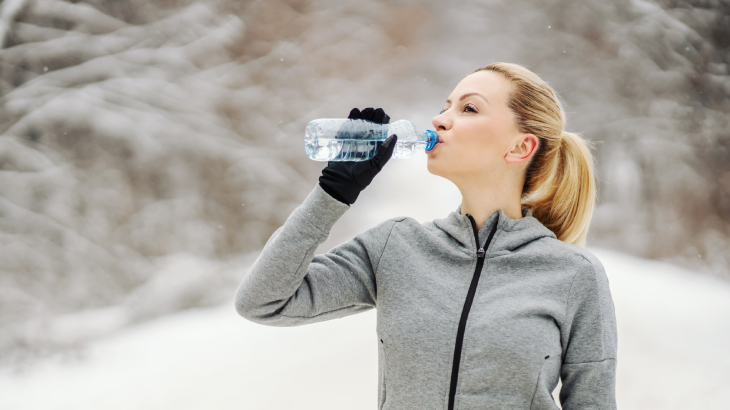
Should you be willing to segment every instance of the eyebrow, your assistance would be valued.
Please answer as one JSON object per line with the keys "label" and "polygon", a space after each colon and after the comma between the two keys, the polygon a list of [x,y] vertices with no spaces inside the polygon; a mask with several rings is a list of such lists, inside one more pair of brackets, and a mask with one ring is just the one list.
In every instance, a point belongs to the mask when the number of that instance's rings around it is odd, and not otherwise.
{"label": "eyebrow", "polygon": [[[475,95],[479,96],[482,98],[489,104],[488,100],[482,95],[476,92],[473,92],[462,95],[459,100],[460,101],[461,101],[470,96]],[[450,104],[451,102],[450,98],[445,101]]]}

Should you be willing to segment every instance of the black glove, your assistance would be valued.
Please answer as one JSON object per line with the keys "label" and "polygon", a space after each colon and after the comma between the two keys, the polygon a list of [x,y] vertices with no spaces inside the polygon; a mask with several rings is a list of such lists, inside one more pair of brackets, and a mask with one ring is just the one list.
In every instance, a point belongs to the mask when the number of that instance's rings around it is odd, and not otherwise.
{"label": "black glove", "polygon": [[[369,185],[375,176],[389,160],[392,155],[397,139],[395,134],[383,141],[377,144],[375,157],[367,161],[354,161],[336,162],[330,161],[322,171],[322,175],[319,179],[319,183],[323,190],[339,201],[349,205],[353,204],[362,190]],[[361,119],[383,124],[389,124],[390,118],[382,109],[367,108],[361,111],[355,107],[350,113],[348,119]]]}

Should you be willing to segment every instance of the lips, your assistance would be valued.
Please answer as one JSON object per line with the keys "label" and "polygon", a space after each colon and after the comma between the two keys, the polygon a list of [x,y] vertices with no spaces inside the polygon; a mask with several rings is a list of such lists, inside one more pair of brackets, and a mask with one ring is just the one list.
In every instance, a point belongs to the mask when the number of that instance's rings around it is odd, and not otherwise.
{"label": "lips", "polygon": [[444,140],[442,136],[437,133],[435,133],[437,137],[436,145],[437,144],[439,144],[444,142]]}

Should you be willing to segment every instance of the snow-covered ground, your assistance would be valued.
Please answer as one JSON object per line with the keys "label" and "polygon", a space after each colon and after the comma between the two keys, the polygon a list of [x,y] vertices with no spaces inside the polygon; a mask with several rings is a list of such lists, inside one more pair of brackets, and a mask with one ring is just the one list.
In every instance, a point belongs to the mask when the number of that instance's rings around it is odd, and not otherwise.
{"label": "snow-covered ground", "polygon": [[[41,409],[218,409],[372,409],[376,408],[377,358],[374,311],[327,322],[295,328],[274,328],[253,324],[236,315],[232,302],[223,306],[179,313],[123,330],[92,343],[80,359],[48,360],[21,374],[12,374],[7,371],[0,374],[0,410]],[[620,409],[686,409],[730,409],[730,284],[692,273],[667,264],[644,260],[601,249],[592,249],[606,266],[617,311],[619,330],[618,400]]]}

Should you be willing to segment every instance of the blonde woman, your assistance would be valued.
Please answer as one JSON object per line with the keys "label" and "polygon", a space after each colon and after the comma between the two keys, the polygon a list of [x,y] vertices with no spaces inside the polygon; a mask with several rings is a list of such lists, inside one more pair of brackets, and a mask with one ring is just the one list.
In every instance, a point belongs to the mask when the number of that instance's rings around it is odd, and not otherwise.
{"label": "blonde woman", "polygon": [[[591,153],[581,137],[564,131],[565,115],[556,93],[536,75],[518,64],[495,63],[476,70],[461,81],[447,99],[444,110],[432,120],[440,141],[428,154],[428,170],[453,182],[463,195],[460,207],[445,218],[422,224],[408,217],[392,218],[322,255],[313,255],[334,224],[389,159],[395,139],[386,140],[373,161],[329,163],[314,190],[273,235],[237,291],[236,310],[247,319],[267,325],[288,326],[333,319],[376,307],[379,356],[379,409],[556,409],[551,393],[561,379],[560,401],[563,409],[615,409],[616,331],[614,308],[603,266],[583,247],[594,206],[595,190]],[[382,110],[353,110],[350,116],[385,123],[390,119]]]}

